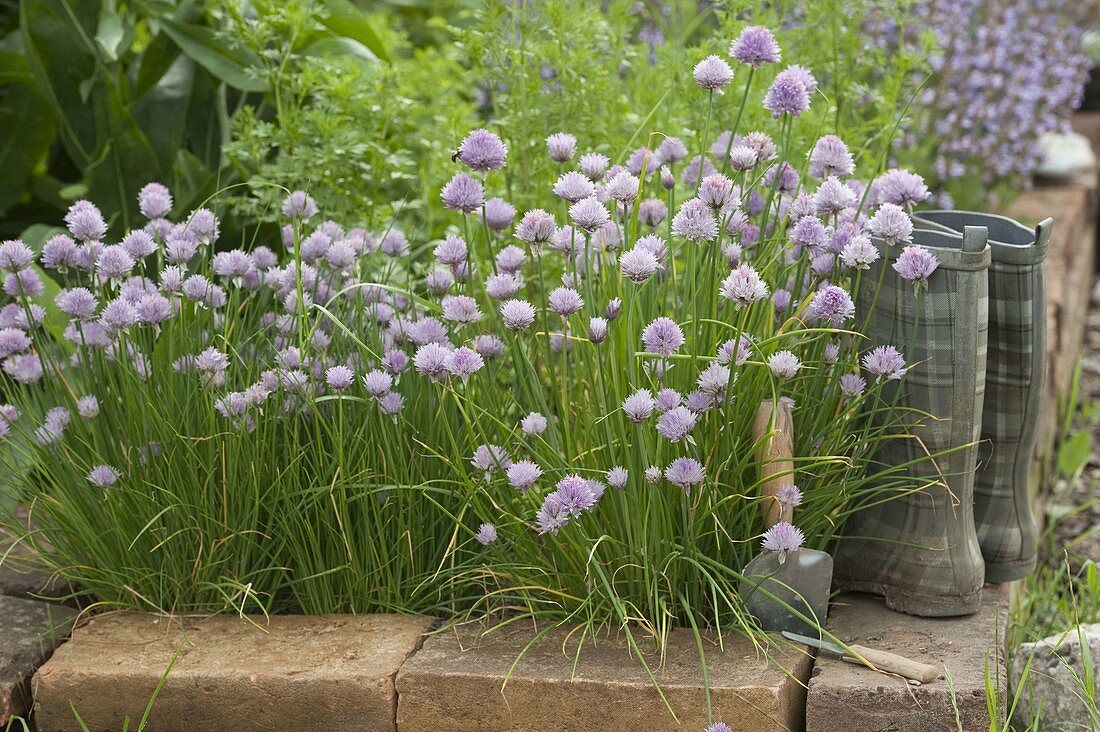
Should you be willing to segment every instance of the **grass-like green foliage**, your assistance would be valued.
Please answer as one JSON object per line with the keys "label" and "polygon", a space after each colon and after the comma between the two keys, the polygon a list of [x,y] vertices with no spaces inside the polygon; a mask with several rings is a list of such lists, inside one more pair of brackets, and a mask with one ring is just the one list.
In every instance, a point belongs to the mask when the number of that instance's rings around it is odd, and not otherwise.
{"label": "grass-like green foliage", "polygon": [[[544,186],[538,199],[560,225],[548,242],[491,230],[478,213],[450,214],[468,252],[436,277],[458,278],[446,288],[426,287],[427,240],[404,252],[397,228],[372,235],[325,221],[301,201],[285,216],[289,250],[277,267],[270,251],[210,256],[216,236],[204,211],[171,226],[156,224],[158,246],[129,272],[158,281],[172,311],[168,319],[113,328],[106,308],[68,327],[61,347],[46,326],[29,329],[45,373],[41,380],[26,377],[27,353],[5,366],[5,389],[18,411],[4,456],[15,482],[5,492],[30,508],[37,530],[25,538],[62,574],[100,603],[166,611],[400,611],[524,615],[602,626],[634,626],[661,637],[673,625],[752,628],[737,596],[741,568],[757,551],[763,526],[758,449],[750,427],[762,401],[795,401],[795,480],[805,495],[795,518],[811,547],[828,547],[857,498],[875,500],[922,487],[902,466],[878,466],[872,455],[907,418],[881,397],[885,380],[867,372],[868,390],[844,395],[838,385],[870,348],[850,312],[831,322],[813,317],[815,297],[827,281],[858,290],[863,270],[840,270],[790,244],[789,210],[808,205],[820,183],[809,170],[807,144],[833,117],[828,98],[818,91],[808,112],[769,122],[776,149],[744,172],[727,169],[729,190],[752,211],[741,225],[739,203],[702,211],[715,230],[693,242],[666,219],[646,225],[636,204],[601,209],[610,220],[588,231],[563,225],[579,214]],[[755,109],[777,69],[740,70],[728,97],[690,89],[704,127],[696,145],[706,150],[716,129],[749,130],[738,109]],[[103,272],[107,255],[92,244],[75,245],[98,261],[95,277],[75,266],[58,274],[67,288],[87,284],[117,318],[132,300],[141,311],[155,285]],[[622,406],[636,390],[675,389],[691,406],[695,428],[672,438],[650,418],[633,423]],[[676,156],[666,161],[680,183],[666,190],[650,153],[642,163],[638,199],[664,199],[673,214],[699,187]],[[539,517],[555,484],[575,475],[598,502],[551,529]],[[761,293],[740,302],[719,289],[738,259],[772,288],[789,288],[792,304],[784,310]],[[644,236],[662,237],[661,270],[630,282],[617,261]],[[504,266],[498,255],[520,243],[517,292],[491,298],[486,279]],[[647,350],[642,331],[659,316],[671,319],[686,341],[664,353]],[[359,378],[379,372],[386,355],[393,380],[372,394],[357,378],[350,386],[330,383],[329,368],[348,365]],[[506,329],[499,299],[526,298],[538,313],[528,328]],[[52,308],[50,295],[29,296],[13,275],[6,286],[16,296],[7,316],[34,320],[33,302]],[[518,459],[536,461],[545,475],[526,491],[511,487],[503,469]],[[475,181],[493,197],[523,174],[495,164]],[[565,281],[584,304],[564,318],[551,311],[551,292]],[[865,227],[858,195],[838,214],[821,215],[821,225]],[[780,351],[793,351],[802,365],[790,379],[774,375],[767,362]],[[670,465],[687,457],[699,462],[702,478],[674,485]],[[719,347],[745,338],[746,357],[721,368]],[[780,192],[776,166],[785,161],[799,174],[797,186]],[[429,367],[432,348],[464,357],[476,367],[461,375],[451,355]],[[184,294],[163,267],[170,260],[186,260]],[[544,432],[521,431],[518,425],[532,411],[549,420]],[[630,474],[622,490],[607,486],[607,471],[620,465]],[[96,396],[98,415],[73,415],[77,398]],[[453,297],[467,297],[478,309],[459,319]],[[708,368],[725,382],[708,388],[698,382]],[[494,524],[498,539],[475,539],[486,523]],[[588,333],[606,315],[606,340]],[[197,255],[180,257],[181,242],[197,246]],[[224,267],[235,255],[244,267],[236,273]],[[404,368],[393,364],[394,352],[413,360]],[[655,152],[664,136],[645,134]],[[486,462],[484,445],[503,448]]]}

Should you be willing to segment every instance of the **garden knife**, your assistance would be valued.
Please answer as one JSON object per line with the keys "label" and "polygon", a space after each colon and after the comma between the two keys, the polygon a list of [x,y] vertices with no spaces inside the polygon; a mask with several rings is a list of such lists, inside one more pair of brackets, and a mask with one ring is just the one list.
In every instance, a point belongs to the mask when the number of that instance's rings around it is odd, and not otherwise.
{"label": "garden knife", "polygon": [[881,673],[894,674],[923,683],[930,683],[939,677],[941,672],[938,668],[889,652],[857,645],[851,645],[846,649],[833,643],[784,631],[782,635],[789,639],[818,649],[837,656],[843,661],[857,665],[863,665]]}

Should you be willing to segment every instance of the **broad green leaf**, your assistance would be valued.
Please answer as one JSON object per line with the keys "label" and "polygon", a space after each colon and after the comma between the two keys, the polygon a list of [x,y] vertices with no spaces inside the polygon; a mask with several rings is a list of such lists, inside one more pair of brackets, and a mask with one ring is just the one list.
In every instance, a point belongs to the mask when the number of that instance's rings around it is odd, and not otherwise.
{"label": "broad green leaf", "polygon": [[33,77],[29,68],[25,54],[14,52],[0,52],[0,85],[24,82],[33,82]]}
{"label": "broad green leaf", "polygon": [[166,33],[159,33],[154,37],[141,55],[137,63],[138,71],[132,97],[139,100],[157,84],[180,54],[179,48]]}
{"label": "broad green leaf", "polygon": [[166,17],[161,19],[163,31],[168,34],[180,49],[197,63],[223,82],[242,91],[263,92],[268,89],[267,84],[247,73],[247,69],[261,66],[261,60],[253,53],[241,48],[232,48],[217,38],[213,30],[197,25],[182,23]]}
{"label": "broad green leaf", "polygon": [[169,170],[175,159],[177,151],[184,144],[187,131],[188,111],[191,100],[196,65],[187,55],[179,54],[171,66],[150,91],[131,107],[131,114],[136,125],[145,131],[151,147],[159,160],[159,168],[163,171]]}
{"label": "broad green leaf", "polygon": [[358,57],[363,59],[377,62],[378,58],[372,51],[361,43],[353,39],[345,37],[328,37],[311,43],[302,49],[303,55],[318,56],[347,55]]}
{"label": "broad green leaf", "polygon": [[56,129],[50,107],[30,84],[17,84],[0,91],[0,185],[0,214],[5,212],[21,200],[29,188],[36,168],[46,155],[56,136]]}
{"label": "broad green leaf", "polygon": [[1069,439],[1065,441],[1059,449],[1058,460],[1059,471],[1063,477],[1072,477],[1077,475],[1084,467],[1091,455],[1093,444],[1091,434],[1083,429],[1072,434]]}
{"label": "broad green leaf", "polygon": [[362,44],[376,57],[388,63],[391,59],[388,49],[370,23],[367,15],[359,8],[347,0],[324,0],[323,4],[328,13],[322,20],[323,25],[338,36],[342,36]]}

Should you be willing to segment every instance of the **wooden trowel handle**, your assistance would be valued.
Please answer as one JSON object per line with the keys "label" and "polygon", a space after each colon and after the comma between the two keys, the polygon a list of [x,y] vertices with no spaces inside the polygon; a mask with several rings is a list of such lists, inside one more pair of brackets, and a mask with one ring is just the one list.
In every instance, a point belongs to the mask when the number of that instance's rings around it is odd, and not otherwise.
{"label": "wooden trowel handle", "polygon": [[790,522],[793,517],[793,508],[783,508],[775,498],[781,487],[794,485],[793,444],[794,440],[792,416],[789,403],[782,399],[776,404],[771,400],[763,400],[759,406],[753,425],[753,436],[758,448],[757,458],[760,465],[762,480],[761,487],[762,503],[765,516],[765,527],[769,528],[780,521]]}
{"label": "wooden trowel handle", "polygon": [[897,674],[905,678],[919,681],[923,683],[929,683],[937,679],[941,673],[938,668],[889,652],[857,645],[852,645],[848,648],[861,658],[849,655],[843,656],[843,661],[858,665],[870,665],[873,669],[881,672]]}

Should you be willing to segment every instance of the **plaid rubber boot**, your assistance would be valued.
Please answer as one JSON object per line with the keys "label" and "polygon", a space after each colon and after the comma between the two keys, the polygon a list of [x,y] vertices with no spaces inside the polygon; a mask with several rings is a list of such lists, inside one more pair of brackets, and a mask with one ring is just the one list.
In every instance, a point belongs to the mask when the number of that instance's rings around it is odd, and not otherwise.
{"label": "plaid rubber boot", "polygon": [[1044,264],[1052,223],[1048,218],[1033,230],[1007,217],[963,211],[928,211],[913,217],[917,227],[929,224],[959,232],[966,226],[987,226],[992,259],[989,270],[989,326],[985,400],[975,491],[975,521],[989,582],[1004,582],[1023,578],[1035,568],[1038,534],[1030,499],[1030,473],[1044,391],[1046,314]]}
{"label": "plaid rubber boot", "polygon": [[869,347],[890,344],[902,351],[910,368],[902,380],[886,382],[881,399],[899,407],[889,426],[900,438],[887,441],[875,456],[880,470],[892,470],[863,506],[848,519],[837,547],[834,575],[840,588],[881,594],[891,609],[920,616],[953,616],[976,612],[980,607],[984,568],[973,517],[973,494],[986,365],[987,308],[987,270],[991,259],[984,228],[968,228],[963,235],[919,230],[913,233],[913,242],[929,249],[941,260],[925,291],[917,292],[914,283],[901,278],[892,267],[903,247],[876,242],[882,256],[861,278],[857,293],[857,318],[865,324]]}

